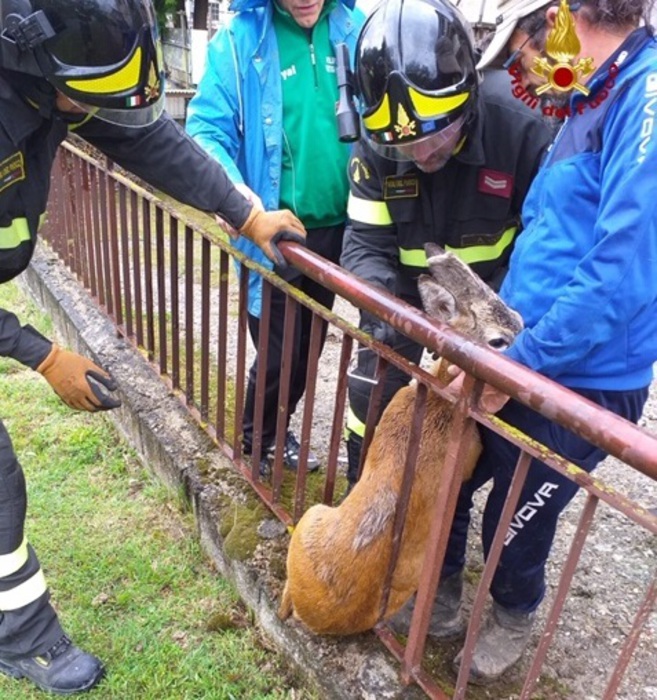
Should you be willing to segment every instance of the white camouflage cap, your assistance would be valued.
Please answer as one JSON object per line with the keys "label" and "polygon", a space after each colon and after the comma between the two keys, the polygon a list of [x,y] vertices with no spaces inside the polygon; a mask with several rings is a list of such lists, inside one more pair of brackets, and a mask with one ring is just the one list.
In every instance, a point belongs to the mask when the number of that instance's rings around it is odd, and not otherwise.
{"label": "white camouflage cap", "polygon": [[492,40],[484,52],[477,66],[478,70],[486,67],[496,58],[506,45],[514,31],[519,20],[529,15],[542,7],[550,4],[552,0],[499,0],[495,33]]}

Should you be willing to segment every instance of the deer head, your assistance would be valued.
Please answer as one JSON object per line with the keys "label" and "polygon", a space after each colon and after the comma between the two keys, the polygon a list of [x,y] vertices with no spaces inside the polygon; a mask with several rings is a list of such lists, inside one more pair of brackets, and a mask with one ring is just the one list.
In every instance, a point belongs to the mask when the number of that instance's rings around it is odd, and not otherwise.
{"label": "deer head", "polygon": [[510,346],[516,335],[524,328],[521,316],[505,304],[492,289],[485,284],[469,267],[457,257],[433,243],[425,243],[425,249],[429,268],[431,275],[421,275],[417,283],[425,311],[431,316],[446,323],[451,327],[473,339],[486,344],[493,349],[501,351]]}

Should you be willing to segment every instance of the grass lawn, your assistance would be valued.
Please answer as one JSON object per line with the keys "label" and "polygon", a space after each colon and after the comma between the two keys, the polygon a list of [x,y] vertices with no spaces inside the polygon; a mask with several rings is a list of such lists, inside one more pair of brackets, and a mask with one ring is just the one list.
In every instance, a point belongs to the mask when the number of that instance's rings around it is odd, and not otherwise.
{"label": "grass lawn", "polygon": [[[107,678],[87,696],[99,700],[216,700],[274,698],[314,699],[318,697],[263,637],[229,583],[220,578],[198,544],[193,518],[184,505],[142,467],[134,452],[122,441],[106,415],[74,412],[66,407],[38,374],[7,358],[0,358],[0,416],[8,429],[26,475],[28,490],[27,536],[36,549],[65,629],[77,645],[99,656],[107,666]],[[13,284],[0,285],[0,307],[16,312],[23,324],[30,323],[52,338],[48,320],[27,301]],[[0,676],[0,697],[4,700],[29,700],[48,697],[26,682]]]}

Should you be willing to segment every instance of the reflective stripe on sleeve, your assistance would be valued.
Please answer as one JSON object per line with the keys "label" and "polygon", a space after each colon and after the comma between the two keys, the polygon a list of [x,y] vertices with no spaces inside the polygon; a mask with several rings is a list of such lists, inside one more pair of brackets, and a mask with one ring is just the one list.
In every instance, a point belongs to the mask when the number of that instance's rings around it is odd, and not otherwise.
{"label": "reflective stripe on sleeve", "polygon": [[346,438],[348,438],[348,432],[354,433],[360,437],[363,438],[365,434],[365,423],[363,422],[356,416],[351,407],[348,408],[346,427]]}
{"label": "reflective stripe on sleeve", "polygon": [[14,551],[6,554],[0,555],[0,579],[9,576],[19,570],[27,562],[28,558],[27,540],[24,538],[20,546]]}
{"label": "reflective stripe on sleeve", "polygon": [[6,591],[0,592],[0,611],[9,611],[21,608],[35,601],[47,591],[47,587],[44,575],[40,568],[32,577],[15,587]]}
{"label": "reflective stripe on sleeve", "polygon": [[[505,230],[501,237],[493,245],[487,245],[473,246],[462,248],[456,248],[445,245],[445,250],[451,252],[464,262],[470,265],[477,263],[492,261],[500,258],[513,241],[517,230],[517,225]],[[400,262],[406,266],[427,268],[427,261],[424,249],[406,249],[400,248]]]}
{"label": "reflective stripe on sleeve", "polygon": [[15,218],[9,227],[0,227],[0,249],[4,250],[16,248],[21,243],[25,241],[29,241],[31,238],[28,222],[26,218]]}
{"label": "reflective stripe on sleeve", "polygon": [[348,200],[347,211],[348,217],[354,221],[377,226],[382,226],[391,225],[393,221],[390,215],[387,204],[382,201],[373,201],[360,198],[350,194]]}

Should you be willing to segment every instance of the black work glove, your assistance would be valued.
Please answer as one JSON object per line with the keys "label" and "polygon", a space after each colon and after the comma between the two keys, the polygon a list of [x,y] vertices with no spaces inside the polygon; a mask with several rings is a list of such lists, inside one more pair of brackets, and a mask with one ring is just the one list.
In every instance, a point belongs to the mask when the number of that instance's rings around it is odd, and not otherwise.
{"label": "black work glove", "polygon": [[366,311],[361,311],[361,318],[360,329],[372,336],[376,340],[390,347],[393,347],[396,334],[396,331],[387,323]]}

